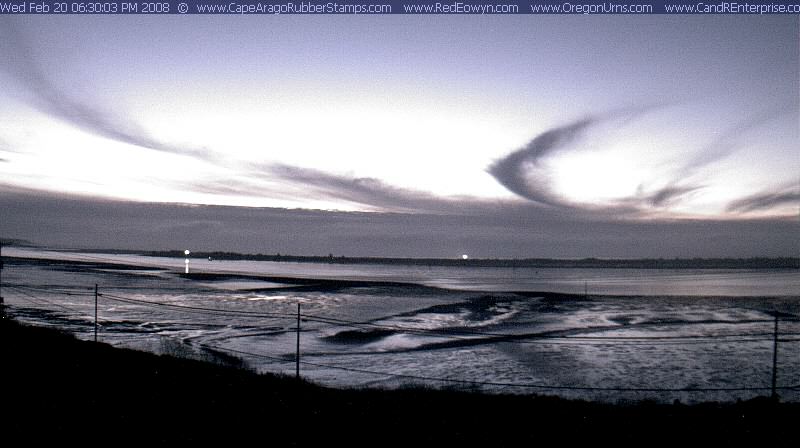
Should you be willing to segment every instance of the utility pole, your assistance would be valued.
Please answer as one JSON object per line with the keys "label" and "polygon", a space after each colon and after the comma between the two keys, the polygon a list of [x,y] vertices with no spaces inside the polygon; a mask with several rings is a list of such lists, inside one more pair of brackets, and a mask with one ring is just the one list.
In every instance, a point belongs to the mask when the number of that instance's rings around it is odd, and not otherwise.
{"label": "utility pole", "polygon": [[3,267],[2,248],[2,243],[0,240],[0,307],[1,309],[4,304],[4,300],[2,294],[2,272],[4,265]]}
{"label": "utility pole", "polygon": [[299,380],[300,378],[300,304],[298,301],[297,306],[297,316],[296,339],[296,379]]}
{"label": "utility pole", "polygon": [[777,364],[778,342],[778,314],[775,315],[774,326],[773,351],[772,375],[771,394],[771,398],[776,401],[777,398],[776,388],[777,380]]}
{"label": "utility pole", "polygon": [[95,284],[94,293],[94,342],[97,343],[98,325],[98,321],[97,317],[98,313],[98,286],[99,285]]}

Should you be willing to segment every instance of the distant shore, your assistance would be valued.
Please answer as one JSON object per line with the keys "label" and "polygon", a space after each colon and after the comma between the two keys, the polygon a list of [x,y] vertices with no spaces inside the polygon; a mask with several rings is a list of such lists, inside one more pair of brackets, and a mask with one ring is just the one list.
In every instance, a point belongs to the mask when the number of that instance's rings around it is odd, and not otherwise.
{"label": "distant shore", "polygon": [[[307,263],[354,264],[464,267],[519,268],[594,268],[617,269],[800,269],[800,257],[758,258],[694,258],[654,259],[650,258],[634,259],[607,259],[595,258],[573,259],[528,258],[522,259],[480,258],[457,259],[437,258],[354,257],[330,254],[326,256],[309,256],[274,254],[247,254],[215,251],[209,252],[198,251],[191,254],[192,258],[210,258],[214,260],[238,260]],[[185,258],[183,250],[159,251],[108,250],[78,250],[77,252],[97,252],[115,254],[134,254],[157,257]]]}
{"label": "distant shore", "polygon": [[[598,258],[590,257],[577,259],[543,258],[487,258],[383,257],[348,256],[340,254],[316,255],[269,254],[259,253],[254,254],[225,251],[192,251],[191,258],[209,258],[213,260],[237,260],[302,263],[396,265],[419,266],[514,268],[592,268],[615,269],[800,269],[800,257],[702,258]],[[88,249],[74,248],[68,249],[44,247],[25,240],[0,238],[0,243],[6,247],[13,247],[82,253],[100,253],[122,255],[139,255],[155,257],[185,258],[184,249],[176,250]]]}

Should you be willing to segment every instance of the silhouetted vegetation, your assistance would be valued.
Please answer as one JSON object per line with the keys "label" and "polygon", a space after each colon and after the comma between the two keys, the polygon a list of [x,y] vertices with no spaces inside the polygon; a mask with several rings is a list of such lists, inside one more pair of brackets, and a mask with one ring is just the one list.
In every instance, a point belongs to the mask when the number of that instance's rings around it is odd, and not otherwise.
{"label": "silhouetted vegetation", "polygon": [[36,245],[28,240],[20,239],[6,238],[0,237],[0,243],[4,246],[27,247],[36,247]]}

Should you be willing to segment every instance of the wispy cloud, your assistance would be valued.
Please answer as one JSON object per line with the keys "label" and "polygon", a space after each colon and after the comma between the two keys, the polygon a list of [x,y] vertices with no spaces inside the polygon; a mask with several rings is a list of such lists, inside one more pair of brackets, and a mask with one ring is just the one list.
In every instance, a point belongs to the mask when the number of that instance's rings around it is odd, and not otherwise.
{"label": "wispy cloud", "polygon": [[[750,116],[717,133],[715,138],[709,143],[700,147],[692,157],[688,158],[667,185],[661,189],[640,198],[647,205],[655,207],[667,206],[705,187],[696,184],[691,180],[706,167],[731,155],[745,146],[744,142],[748,134],[753,132],[774,120],[788,113],[797,113],[793,106],[783,106],[767,110]],[[748,212],[758,210],[764,210],[791,202],[797,202],[797,192],[786,187],[778,191],[764,192],[737,200],[730,203],[726,210],[730,212]]]}
{"label": "wispy cloud", "polygon": [[685,177],[706,166],[730,155],[742,147],[742,139],[749,133],[787,113],[796,113],[797,111],[786,106],[781,108],[775,108],[751,116],[737,123],[718,133],[712,141],[698,150],[685,163],[679,174]]}
{"label": "wispy cloud", "polygon": [[737,213],[744,213],[758,211],[768,210],[779,206],[792,205],[796,207],[798,212],[800,212],[800,185],[799,184],[789,185],[769,191],[764,191],[729,203],[727,207],[727,211]]}
{"label": "wispy cloud", "polygon": [[151,136],[138,125],[114,112],[78,99],[58,86],[45,72],[41,67],[36,54],[23,32],[9,16],[0,21],[0,69],[11,77],[31,95],[32,105],[41,111],[92,134],[125,143],[157,151],[189,156],[207,160],[214,160],[213,153],[206,148],[194,148],[166,143]]}
{"label": "wispy cloud", "polygon": [[20,153],[20,151],[19,150],[14,148],[11,144],[2,138],[0,138],[0,150],[1,152],[10,153]]}
{"label": "wispy cloud", "polygon": [[365,206],[373,211],[386,212],[444,215],[481,218],[487,221],[533,222],[574,221],[588,222],[597,221],[615,221],[629,218],[638,213],[637,209],[626,204],[616,206],[596,207],[589,206],[581,207],[574,206],[553,207],[534,202],[511,199],[489,199],[466,196],[443,197],[412,189],[399,188],[373,178],[363,178],[334,174],[313,169],[271,164],[260,167],[262,173],[297,187],[310,197],[342,200]]}
{"label": "wispy cloud", "polygon": [[669,185],[647,195],[642,198],[645,203],[654,207],[661,207],[672,203],[702,188],[699,186],[687,186]]}
{"label": "wispy cloud", "polygon": [[356,177],[333,174],[318,170],[281,164],[271,164],[259,168],[268,175],[279,179],[283,181],[304,186],[312,195],[343,200],[386,211],[425,212],[434,213],[448,212],[453,213],[468,212],[471,203],[477,200],[467,198],[449,199],[440,197],[424,192],[392,186],[378,179],[366,177]]}
{"label": "wispy cloud", "polygon": [[[602,206],[576,203],[553,192],[542,161],[561,151],[568,150],[580,138],[588,135],[593,127],[616,120],[628,121],[653,108],[653,105],[634,109],[625,109],[603,115],[588,116],[559,127],[553,128],[537,136],[524,147],[509,154],[491,165],[487,170],[499,183],[515,194],[534,203],[566,210],[573,216],[588,218],[615,215],[633,217],[647,215],[651,209],[668,207],[684,200],[705,187],[692,178],[699,170],[729,155],[743,146],[743,140],[746,135],[788,112],[787,108],[772,109],[750,117],[722,132],[710,143],[698,149],[680,168],[674,178],[670,179],[660,188],[654,191],[641,191],[629,197],[620,198]],[[755,195],[731,203],[727,211],[744,212],[766,209],[798,201],[798,191],[788,188],[782,190]]]}
{"label": "wispy cloud", "polygon": [[[551,192],[546,178],[538,179],[535,184],[530,181],[529,175],[544,158],[567,147],[590,128],[602,122],[616,120],[622,123],[652,107],[622,109],[600,116],[591,116],[547,131],[539,135],[524,147],[493,163],[487,171],[509,190],[527,201],[513,200],[491,200],[465,196],[444,197],[421,191],[393,186],[375,178],[350,176],[331,173],[315,169],[279,164],[250,164],[248,176],[264,175],[291,185],[301,186],[309,197],[342,200],[362,205],[377,211],[428,213],[460,215],[489,215],[501,213],[527,218],[534,216],[538,218],[578,219],[585,220],[630,217],[641,212],[632,202],[599,206],[572,203]],[[674,187],[668,191],[657,192],[648,201],[661,204],[688,192],[695,188]]]}
{"label": "wispy cloud", "polygon": [[189,190],[193,192],[217,195],[225,195],[245,197],[274,197],[281,192],[276,189],[272,188],[246,180],[226,178],[227,179],[203,179],[195,181],[183,182],[175,182],[171,180],[167,182],[170,187],[176,187]]}

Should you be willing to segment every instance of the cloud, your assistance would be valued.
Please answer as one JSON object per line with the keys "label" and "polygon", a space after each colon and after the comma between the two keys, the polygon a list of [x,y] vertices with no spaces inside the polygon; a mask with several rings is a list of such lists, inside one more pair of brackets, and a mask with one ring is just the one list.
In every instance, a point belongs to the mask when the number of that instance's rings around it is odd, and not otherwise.
{"label": "cloud", "polygon": [[770,191],[766,191],[749,196],[743,198],[729,203],[726,209],[728,212],[743,213],[766,210],[779,206],[788,205],[793,205],[798,208],[798,212],[800,212],[800,192],[797,185],[792,185]]}
{"label": "cloud", "polygon": [[566,125],[546,131],[533,139],[524,147],[493,163],[487,170],[497,181],[510,191],[521,197],[540,204],[562,206],[564,205],[563,201],[551,193],[546,182],[542,179],[535,185],[531,183],[528,174],[531,169],[536,167],[542,158],[557,151],[573,141],[587,129],[599,120],[592,118],[585,118]]}
{"label": "cloud", "polygon": [[10,18],[0,21],[0,69],[14,79],[32,95],[32,105],[42,112],[59,119],[92,134],[125,143],[157,151],[194,157],[206,160],[214,160],[213,153],[204,148],[192,148],[169,144],[155,139],[135,123],[110,111],[76,98],[58,86],[41,67],[34,51],[24,34]]}
{"label": "cloud", "polygon": [[469,212],[470,204],[478,200],[467,198],[447,199],[424,192],[392,186],[374,178],[337,175],[318,170],[281,164],[271,164],[259,168],[271,176],[313,190],[313,197],[323,196],[368,206],[385,211],[421,212],[438,213],[460,213]]}
{"label": "cloud", "polygon": [[649,194],[642,198],[646,204],[655,207],[661,207],[669,204],[688,194],[703,188],[699,186],[685,186],[669,185]]}
{"label": "cloud", "polygon": [[726,157],[742,147],[742,138],[754,130],[787,113],[796,113],[796,111],[785,107],[768,110],[752,116],[740,122],[734,124],[724,131],[718,133],[715,139],[695,152],[694,156],[685,163],[680,171],[679,175],[683,177],[687,177],[699,169]]}
{"label": "cloud", "polygon": [[225,178],[227,179],[208,179],[186,182],[176,182],[171,180],[167,182],[169,187],[175,187],[188,190],[194,192],[215,195],[247,197],[262,198],[267,197],[272,198],[281,196],[286,197],[286,192],[247,180]]}
{"label": "cloud", "polygon": [[[699,185],[687,184],[694,175],[703,168],[728,156],[742,147],[742,139],[750,132],[789,112],[787,108],[774,108],[752,116],[731,126],[727,130],[718,133],[712,141],[696,150],[693,156],[687,159],[668,182],[667,186],[653,192],[625,200],[630,204],[638,203],[637,207],[661,207],[670,205],[690,194],[705,187]],[[785,193],[774,195],[769,194],[753,196],[754,204],[749,204],[747,198],[730,204],[728,211],[753,211],[745,209],[751,206],[759,208],[768,208],[772,206],[768,204],[770,198],[780,203],[782,199],[789,196]],[[765,200],[763,207],[758,204],[760,198]]]}
{"label": "cloud", "polygon": [[[590,115],[562,126],[550,129],[540,134],[523,147],[496,161],[488,167],[487,171],[502,185],[511,192],[523,198],[538,204],[563,208],[582,208],[590,211],[593,207],[574,204],[552,192],[547,177],[542,170],[541,161],[547,157],[567,148],[591,128],[603,123],[614,121],[619,126],[656,107],[654,104],[634,107],[628,107],[608,112],[602,115]],[[539,174],[538,178],[532,180],[532,174]]]}
{"label": "cloud", "polygon": [[[548,176],[541,163],[547,158],[560,151],[567,149],[593,128],[603,123],[621,119],[626,122],[656,106],[645,106],[638,108],[623,109],[599,116],[589,116],[549,130],[537,136],[525,146],[494,162],[487,170],[497,181],[513,193],[536,204],[567,210],[576,218],[595,218],[614,215],[632,217],[645,216],[648,210],[672,205],[704,187],[689,180],[692,175],[700,169],[727,156],[742,146],[742,139],[750,132],[788,112],[786,108],[772,109],[737,123],[718,135],[712,142],[702,147],[683,164],[677,175],[657,191],[641,192],[633,196],[619,199],[603,206],[573,203],[551,191]],[[797,201],[797,193],[794,189],[756,195],[731,203],[727,211],[743,212],[764,209]]]}
{"label": "cloud", "polygon": [[524,222],[548,222],[609,220],[616,221],[633,217],[638,213],[637,209],[626,204],[617,206],[596,207],[588,206],[583,207],[571,206],[553,207],[534,202],[511,199],[487,199],[464,196],[443,197],[416,190],[395,187],[373,178],[363,178],[333,174],[313,169],[277,164],[270,164],[259,167],[260,171],[287,184],[294,185],[308,197],[344,200],[369,207],[374,212],[384,212],[447,215],[455,217],[469,217],[490,222],[505,220]]}

